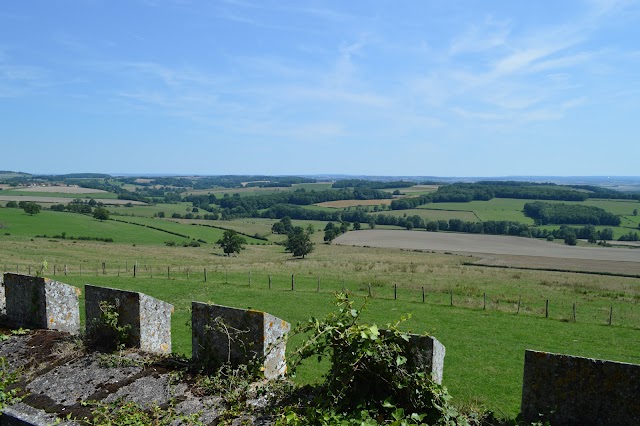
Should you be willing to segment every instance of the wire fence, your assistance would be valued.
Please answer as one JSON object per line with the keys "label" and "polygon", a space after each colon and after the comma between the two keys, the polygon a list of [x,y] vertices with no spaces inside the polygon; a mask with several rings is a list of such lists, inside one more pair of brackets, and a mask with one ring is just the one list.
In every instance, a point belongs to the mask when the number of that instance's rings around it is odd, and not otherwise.
{"label": "wire fence", "polygon": [[342,292],[347,294],[376,299],[447,306],[485,311],[496,311],[518,315],[536,316],[566,322],[579,322],[635,328],[640,328],[640,311],[637,298],[630,301],[622,301],[611,298],[584,297],[575,299],[547,297],[533,297],[525,293],[507,296],[503,295],[498,296],[485,291],[480,294],[451,286],[447,289],[423,286],[365,281],[316,275],[281,273],[270,273],[263,271],[245,271],[217,266],[203,267],[141,264],[135,261],[126,261],[114,265],[103,262],[96,265],[80,264],[58,264],[48,265],[46,270],[42,270],[42,265],[3,265],[5,272],[33,275],[45,275],[58,279],[67,276],[92,276],[119,277],[126,279],[186,280],[195,283],[201,282],[250,287],[259,290],[329,293]]}

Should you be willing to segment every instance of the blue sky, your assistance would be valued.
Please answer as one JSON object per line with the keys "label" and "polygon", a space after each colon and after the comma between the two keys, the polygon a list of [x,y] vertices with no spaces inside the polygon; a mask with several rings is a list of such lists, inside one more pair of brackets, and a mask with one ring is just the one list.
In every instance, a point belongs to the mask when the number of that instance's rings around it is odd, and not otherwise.
{"label": "blue sky", "polygon": [[372,1],[28,0],[2,2],[0,6],[0,169],[42,173],[93,172],[120,173],[237,174],[309,174],[328,173],[386,175],[476,176],[538,175],[640,175],[640,4],[635,1],[598,0],[528,1]]}

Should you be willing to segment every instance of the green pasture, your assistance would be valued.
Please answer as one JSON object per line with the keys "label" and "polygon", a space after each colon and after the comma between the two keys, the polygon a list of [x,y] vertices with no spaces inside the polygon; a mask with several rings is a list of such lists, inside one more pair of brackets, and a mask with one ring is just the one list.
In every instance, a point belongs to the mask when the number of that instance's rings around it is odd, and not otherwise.
{"label": "green pasture", "polygon": [[480,220],[483,221],[515,221],[527,224],[533,224],[533,220],[525,216],[522,211],[526,201],[524,200],[495,198],[488,201],[474,201],[462,203],[430,203],[418,207],[418,209],[431,210],[456,211],[464,211],[473,212],[477,217],[474,221]]}
{"label": "green pasture", "polygon": [[[180,234],[187,235],[189,239],[196,240],[203,240],[212,245],[221,238],[225,230],[218,228],[224,226],[218,221],[213,221],[210,223],[201,222],[204,226],[198,224],[182,223],[169,219],[159,219],[143,217],[114,217],[114,219],[131,223],[158,228],[163,230]],[[184,239],[181,237],[167,233],[164,241],[172,240],[179,243]],[[265,241],[245,236],[248,244],[263,244]],[[205,226],[212,225],[217,227]]]}
{"label": "green pasture", "polygon": [[[120,207],[109,206],[109,211],[116,215],[123,215],[127,216],[132,215],[138,216],[151,217],[160,212],[164,212],[166,217],[170,218],[173,213],[178,213],[183,215],[192,211],[192,204],[187,202],[179,202],[181,203],[169,204],[134,205],[131,207],[118,206]],[[192,213],[201,215],[209,212],[202,211],[202,210],[198,213]]]}
{"label": "green pasture", "polygon": [[416,215],[427,221],[441,220],[458,219],[471,222],[477,222],[478,218],[470,211],[461,211],[463,210],[455,211],[436,210],[420,209],[408,209],[406,210],[392,210],[380,212],[380,214],[398,217],[408,217]]}
{"label": "green pasture", "polygon": [[0,220],[3,224],[2,234],[8,233],[12,236],[33,238],[37,235],[46,235],[50,238],[54,235],[61,235],[65,231],[67,237],[83,237],[112,238],[115,243],[140,244],[162,244],[167,240],[172,239],[179,243],[188,240],[159,231],[124,223],[120,223],[112,220],[102,221],[96,220],[92,216],[66,212],[59,212],[44,210],[39,214],[32,216],[27,215],[22,209],[0,209]]}
{"label": "green pasture", "polygon": [[[604,321],[590,322],[579,319],[575,323],[555,315],[548,319],[536,312],[523,313],[491,308],[483,310],[481,306],[468,306],[460,301],[454,301],[455,306],[449,306],[448,294],[428,293],[426,303],[404,286],[400,287],[398,300],[393,300],[389,285],[385,294],[376,294],[368,301],[363,319],[383,327],[408,314],[412,316],[402,327],[416,333],[428,333],[439,339],[446,347],[444,383],[459,404],[482,404],[505,417],[515,417],[519,409],[525,348],[628,362],[640,362],[640,341],[637,337],[638,328],[626,326],[606,326]],[[204,283],[203,274],[192,271],[188,280],[183,271],[172,271],[172,277],[168,280],[159,267],[153,279],[144,275],[134,279],[130,276],[66,276],[63,281],[80,287],[86,283],[140,291],[171,303],[176,307],[172,327],[174,352],[190,355],[191,342],[189,325],[191,300],[266,311],[295,324],[313,317],[322,317],[332,310],[333,293],[341,289],[344,281],[322,275],[321,290],[317,293],[317,276],[301,273],[295,275],[295,290],[291,290],[291,275],[283,272],[272,276],[272,288],[268,289],[268,276],[253,264],[251,286],[248,273],[220,264],[208,271],[208,280]],[[312,363],[301,371],[297,380],[305,383],[317,381],[326,366]],[[344,284],[360,305],[367,293],[348,276]],[[288,348],[290,352],[300,343],[300,338],[293,338]],[[457,287],[456,298],[463,298],[464,287]]]}
{"label": "green pasture", "polygon": [[574,203],[583,204],[588,206],[592,206],[601,208],[611,213],[618,215],[631,216],[634,209],[638,209],[640,212],[640,202],[632,200],[619,200],[597,199],[589,199],[581,203],[575,202],[566,202],[569,203]]}
{"label": "green pasture", "polygon": [[[473,257],[398,250],[327,245],[322,243],[325,222],[293,220],[294,226],[314,225],[316,248],[306,259],[294,259],[279,245],[249,245],[238,256],[227,257],[213,244],[222,234],[223,230],[190,224],[199,223],[233,229],[249,234],[268,235],[272,242],[284,237],[271,234],[272,219],[245,218],[228,221],[170,220],[171,208],[184,215],[190,203],[168,205],[109,208],[113,212],[137,215],[112,217],[139,225],[95,220],[91,216],[47,211],[30,217],[20,209],[0,208],[0,269],[25,273],[47,260],[49,267],[44,274],[80,287],[86,283],[140,291],[174,304],[176,309],[172,323],[174,352],[190,354],[189,306],[192,300],[267,311],[294,324],[313,316],[320,317],[332,310],[333,293],[344,289],[360,302],[372,292],[363,318],[382,326],[410,313],[411,317],[402,327],[417,333],[427,332],[438,338],[446,347],[444,382],[458,404],[482,404],[503,416],[514,418],[519,411],[524,349],[533,349],[635,363],[640,363],[640,280],[635,278],[560,272],[489,268],[471,265]],[[458,218],[475,222],[474,212],[483,220],[515,220],[526,200],[497,199],[486,202],[428,204],[419,209],[379,212],[397,215],[418,215],[429,220]],[[106,243],[33,238],[37,234],[62,234],[115,239],[115,243]],[[152,226],[209,242],[201,247],[165,247],[164,241],[190,241],[145,226]],[[303,383],[317,381],[326,365],[311,364],[295,379]],[[594,200],[625,213],[631,224],[639,222],[627,207],[640,203]],[[299,336],[291,339],[289,351],[301,343]],[[168,220],[150,218],[159,211],[164,211]],[[131,267],[136,261],[139,266],[135,280]],[[616,237],[630,229],[614,228]],[[549,317],[545,319],[545,303],[549,300]],[[101,263],[106,262],[106,275],[102,275]],[[68,265],[68,276],[63,276],[63,265]],[[612,326],[607,326],[612,308]],[[247,237],[248,242],[264,243]],[[294,291],[290,287],[294,275]]]}

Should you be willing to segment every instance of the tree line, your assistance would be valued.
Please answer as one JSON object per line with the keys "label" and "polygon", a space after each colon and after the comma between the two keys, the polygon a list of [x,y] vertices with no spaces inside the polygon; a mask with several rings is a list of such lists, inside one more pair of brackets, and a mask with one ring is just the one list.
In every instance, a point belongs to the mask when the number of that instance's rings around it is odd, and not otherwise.
{"label": "tree line", "polygon": [[486,201],[496,198],[504,198],[569,201],[583,201],[589,198],[589,192],[564,186],[547,183],[516,182],[512,181],[502,182],[498,181],[484,181],[476,183],[457,183],[440,186],[436,192],[411,198],[403,198],[392,201],[391,210],[399,210],[412,209],[425,204],[431,203],[454,202]]}
{"label": "tree line", "polygon": [[403,188],[408,188],[417,184],[415,182],[400,180],[402,181],[379,181],[360,179],[343,179],[337,181],[332,184],[332,188],[338,189],[343,188],[361,188],[380,189]]}
{"label": "tree line", "polygon": [[621,222],[620,217],[608,212],[601,208],[576,204],[554,203],[538,202],[526,203],[523,210],[525,215],[534,219],[535,223],[539,225],[554,224],[579,224],[602,225],[619,226]]}

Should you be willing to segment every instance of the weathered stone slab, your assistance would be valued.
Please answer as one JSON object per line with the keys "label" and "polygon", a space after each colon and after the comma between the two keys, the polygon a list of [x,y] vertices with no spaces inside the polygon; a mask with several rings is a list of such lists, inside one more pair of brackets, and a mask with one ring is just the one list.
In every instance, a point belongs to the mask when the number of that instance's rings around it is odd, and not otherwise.
{"label": "weathered stone slab", "polygon": [[81,292],[78,288],[42,277],[5,273],[4,278],[7,320],[15,327],[50,329],[68,332],[74,334],[78,333],[80,324],[78,298]]}
{"label": "weathered stone slab", "polygon": [[525,357],[521,411],[523,421],[528,424],[532,422],[547,421],[553,425],[640,425],[640,365],[601,360],[526,350]]}
{"label": "weathered stone slab", "polygon": [[23,403],[18,403],[13,406],[5,408],[0,416],[0,426],[49,426],[53,425],[66,426],[80,426],[80,424],[73,421],[64,421],[52,414],[48,414],[43,410],[37,409]]}
{"label": "weathered stone slab", "polygon": [[92,398],[98,391],[110,385],[114,385],[122,382],[142,371],[142,367],[137,365],[112,367],[102,366],[99,357],[95,355],[90,355],[54,368],[46,373],[36,378],[27,385],[26,390],[32,395],[41,397],[45,396],[54,403],[65,407],[69,407]]}
{"label": "weathered stone slab", "polygon": [[118,325],[130,325],[127,347],[138,347],[145,352],[165,354],[171,352],[171,315],[174,310],[173,305],[141,293],[96,286],[85,285],[85,294],[86,324],[88,334],[99,333],[102,326],[99,320],[101,316],[100,302],[106,302],[115,307],[118,314]]}
{"label": "weathered stone slab", "polygon": [[211,369],[215,369],[226,363],[236,366],[253,362],[258,362],[262,364],[265,377],[269,379],[280,377],[286,373],[286,362],[285,355],[286,343],[285,338],[290,329],[289,323],[265,312],[233,308],[196,302],[192,302],[192,354],[194,361],[201,363]]}
{"label": "weathered stone slab", "polygon": [[445,353],[446,351],[445,346],[435,338],[431,336],[427,336],[411,334],[408,342],[401,340],[407,355],[407,363],[409,368],[413,369],[417,369],[429,374],[435,383],[442,384]]}

